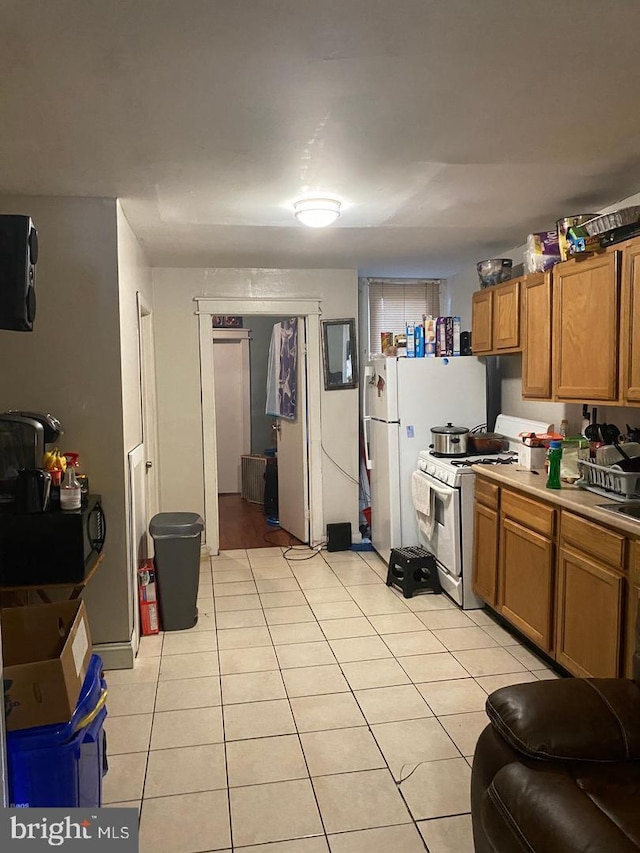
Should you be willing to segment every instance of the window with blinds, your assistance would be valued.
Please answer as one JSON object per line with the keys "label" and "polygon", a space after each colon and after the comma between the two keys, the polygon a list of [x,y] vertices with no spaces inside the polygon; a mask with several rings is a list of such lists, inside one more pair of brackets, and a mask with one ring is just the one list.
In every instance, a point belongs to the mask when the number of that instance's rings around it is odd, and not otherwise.
{"label": "window with blinds", "polygon": [[371,355],[381,353],[381,332],[390,332],[397,334],[405,332],[407,322],[421,323],[424,315],[439,316],[439,302],[440,280],[420,280],[368,279],[369,299],[369,351]]}

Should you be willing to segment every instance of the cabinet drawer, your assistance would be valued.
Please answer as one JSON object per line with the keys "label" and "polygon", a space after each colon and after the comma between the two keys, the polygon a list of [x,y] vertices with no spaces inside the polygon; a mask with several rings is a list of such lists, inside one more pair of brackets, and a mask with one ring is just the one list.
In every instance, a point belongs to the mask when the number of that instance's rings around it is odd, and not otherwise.
{"label": "cabinet drawer", "polygon": [[622,572],[624,568],[625,546],[625,537],[599,525],[565,511],[561,513],[561,537],[566,542],[572,543],[575,547],[594,558],[599,559]]}
{"label": "cabinet drawer", "polygon": [[487,481],[476,476],[475,487],[475,499],[486,506],[493,509],[497,509],[499,502],[499,486],[494,483]]}
{"label": "cabinet drawer", "polygon": [[551,507],[513,492],[503,489],[501,500],[503,514],[523,524],[530,529],[549,537],[553,538],[555,510]]}

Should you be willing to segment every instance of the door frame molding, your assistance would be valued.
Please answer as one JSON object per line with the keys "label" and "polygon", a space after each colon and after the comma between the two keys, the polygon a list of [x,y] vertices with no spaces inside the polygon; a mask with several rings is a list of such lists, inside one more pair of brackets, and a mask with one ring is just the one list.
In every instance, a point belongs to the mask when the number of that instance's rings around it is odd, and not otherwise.
{"label": "door frame molding", "polygon": [[293,298],[256,299],[225,297],[195,297],[199,334],[200,376],[203,452],[204,495],[206,542],[214,555],[219,552],[219,514],[217,480],[217,460],[213,355],[212,315],[236,316],[251,315],[281,316],[285,315],[305,317],[307,334],[306,368],[308,417],[307,421],[309,486],[310,544],[315,545],[322,541],[324,530],[322,470],[321,416],[320,411],[321,388],[320,329],[321,301],[317,299]]}

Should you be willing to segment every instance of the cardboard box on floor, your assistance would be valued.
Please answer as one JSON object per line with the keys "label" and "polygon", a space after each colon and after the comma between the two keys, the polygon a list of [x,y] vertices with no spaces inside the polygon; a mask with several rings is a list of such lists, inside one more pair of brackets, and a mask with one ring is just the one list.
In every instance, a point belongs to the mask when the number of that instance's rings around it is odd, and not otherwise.
{"label": "cardboard box on floor", "polygon": [[4,698],[7,730],[11,731],[69,721],[74,711],[86,673],[92,651],[86,608],[80,599],[30,607],[5,608],[0,612],[4,669]]}

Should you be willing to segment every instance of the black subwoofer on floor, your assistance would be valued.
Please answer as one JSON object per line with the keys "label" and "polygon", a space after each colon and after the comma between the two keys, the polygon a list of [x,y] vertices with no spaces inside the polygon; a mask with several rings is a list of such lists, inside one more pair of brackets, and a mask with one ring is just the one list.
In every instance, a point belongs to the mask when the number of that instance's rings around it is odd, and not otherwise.
{"label": "black subwoofer on floor", "polygon": [[334,523],[327,525],[327,551],[331,552],[336,551],[342,551],[351,549],[351,523]]}

